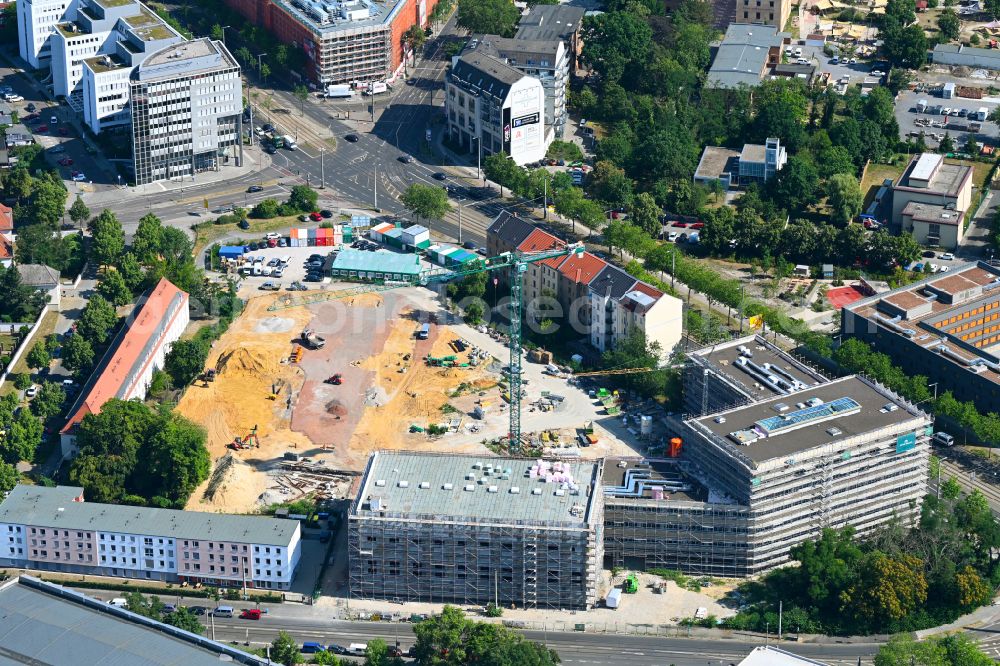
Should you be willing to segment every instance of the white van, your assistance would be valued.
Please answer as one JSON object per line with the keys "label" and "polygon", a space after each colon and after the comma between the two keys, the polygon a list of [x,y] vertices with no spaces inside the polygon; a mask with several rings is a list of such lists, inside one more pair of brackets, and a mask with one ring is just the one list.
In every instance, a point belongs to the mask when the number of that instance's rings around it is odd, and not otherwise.
{"label": "white van", "polygon": [[351,643],[347,648],[347,653],[352,655],[356,655],[365,656],[367,649],[367,643]]}
{"label": "white van", "polygon": [[214,609],[210,614],[216,617],[230,618],[234,617],[234,611],[233,607],[225,606],[219,606]]}
{"label": "white van", "polygon": [[114,606],[120,608],[125,608],[127,605],[127,600],[124,598],[114,598],[109,601],[109,605]]}
{"label": "white van", "polygon": [[945,432],[936,432],[933,437],[933,442],[939,445],[949,447],[954,445],[954,440],[953,436]]}
{"label": "white van", "polygon": [[282,256],[279,260],[281,262],[281,266],[282,268],[286,267],[290,264],[291,260],[291,256],[289,255],[284,255],[286,256]]}

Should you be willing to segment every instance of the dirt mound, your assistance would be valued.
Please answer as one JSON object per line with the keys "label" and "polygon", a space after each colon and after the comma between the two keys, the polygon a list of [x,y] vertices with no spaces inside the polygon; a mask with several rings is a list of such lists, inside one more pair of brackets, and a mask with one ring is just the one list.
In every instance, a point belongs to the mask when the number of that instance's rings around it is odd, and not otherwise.
{"label": "dirt mound", "polygon": [[239,347],[225,351],[220,355],[217,368],[219,374],[224,375],[248,376],[259,378],[273,378],[278,369],[277,363],[261,352],[243,347]]}
{"label": "dirt mound", "polygon": [[293,319],[282,317],[269,317],[259,321],[254,327],[254,331],[260,333],[282,333],[291,330],[295,323]]}
{"label": "dirt mound", "polygon": [[347,415],[347,408],[338,400],[332,400],[326,404],[326,411],[331,415],[338,417],[342,417]]}

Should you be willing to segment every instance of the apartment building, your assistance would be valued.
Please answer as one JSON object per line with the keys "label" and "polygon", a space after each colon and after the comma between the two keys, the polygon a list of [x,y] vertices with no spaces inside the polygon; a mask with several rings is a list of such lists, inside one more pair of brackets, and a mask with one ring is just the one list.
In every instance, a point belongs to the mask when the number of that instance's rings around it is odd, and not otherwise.
{"label": "apartment building", "polygon": [[522,166],[542,159],[553,137],[545,131],[545,90],[539,78],[527,75],[486,52],[479,52],[471,39],[465,52],[456,58],[446,80],[445,113],[448,125],[448,135],[454,144],[471,153],[490,154],[504,152],[516,163]]}
{"label": "apartment building", "polygon": [[84,501],[83,488],[66,486],[50,487],[17,485],[0,505],[0,566],[158,581],[288,590],[298,567],[301,550],[299,522],[292,520],[92,503]]}
{"label": "apartment building", "polygon": [[964,165],[945,163],[944,156],[934,153],[925,153],[913,157],[893,188],[891,223],[901,232],[911,233],[918,243],[955,250],[964,237],[964,217],[972,202],[972,168]]}
{"label": "apartment building", "polygon": [[52,46],[51,38],[57,24],[75,19],[78,4],[78,0],[19,0],[16,4],[17,23],[19,39],[19,56],[35,69],[42,69],[50,65],[52,54],[51,50]]}
{"label": "apartment building", "polygon": [[601,499],[601,463],[590,461],[537,460],[380,451],[370,457],[348,516],[349,582],[353,598],[483,605],[496,602],[505,607],[588,609],[597,601],[597,569],[603,557],[603,503]]}
{"label": "apartment building", "polygon": [[155,369],[162,369],[166,355],[174,341],[180,338],[189,321],[188,294],[180,290],[165,278],[161,278],[158,284],[140,300],[126,325],[122,327],[85,384],[69,412],[67,421],[60,434],[63,458],[76,455],[75,428],[88,414],[97,414],[108,400],[114,398],[125,400],[136,398],[144,399]]}
{"label": "apartment building", "polygon": [[369,0],[354,0],[323,2],[316,0],[224,0],[229,7],[274,34],[281,42],[303,50],[307,57],[307,69],[303,77],[320,85],[393,80],[403,72],[405,59],[410,55],[405,49],[403,34],[414,25],[426,26],[437,0],[398,0],[387,2],[376,2]]}
{"label": "apartment building", "polygon": [[790,395],[777,395],[742,406],[684,420],[683,457],[709,488],[709,494],[747,508],[747,547],[744,575],[755,575],[787,562],[790,548],[820,535],[822,529],[852,526],[859,535],[869,534],[895,519],[906,525],[919,517],[921,501],[927,490],[927,468],[933,420],[914,405],[874,382],[854,375],[813,386]]}
{"label": "apartment building", "polygon": [[985,262],[977,262],[957,267],[947,274],[936,274],[915,283],[857,301],[842,309],[842,335],[867,342],[875,350],[886,354],[907,373],[925,375],[938,391],[950,390],[958,400],[973,401],[982,413],[1000,412],[1000,273],[1000,269]]}
{"label": "apartment building", "polygon": [[[683,305],[681,301],[660,291],[590,253],[582,255],[550,259],[530,265],[523,277],[522,288],[527,325],[547,318],[571,326],[580,334],[586,336],[591,345],[601,352],[612,348],[635,328],[643,330],[648,342],[658,342],[666,359],[681,340],[683,329]],[[490,256],[507,252],[536,252],[564,246],[561,239],[512,214],[505,212],[499,215],[487,230],[487,251]]]}
{"label": "apartment building", "polygon": [[683,374],[683,407],[686,414],[694,416],[712,413],[776,396],[785,396],[828,382],[827,378],[759,335],[751,335],[686,352]]}
{"label": "apartment building", "polygon": [[738,0],[736,5],[735,22],[775,26],[778,30],[782,30],[788,22],[792,4],[791,0]]}
{"label": "apartment building", "polygon": [[791,37],[786,33],[782,33],[778,27],[740,23],[734,23],[729,25],[715,55],[706,78],[706,85],[710,88],[738,88],[742,86],[754,87],[760,83],[773,67],[781,63],[783,43]]}
{"label": "apartment building", "polygon": [[545,42],[562,41],[566,51],[569,68],[568,75],[575,76],[579,67],[579,59],[583,49],[582,26],[585,9],[567,4],[544,5],[538,4],[527,8],[521,16],[514,38],[518,40],[537,41]]}
{"label": "apartment building", "polygon": [[241,165],[243,160],[242,127],[243,94],[239,65],[222,42],[204,38],[170,46],[151,56],[132,72],[130,83],[131,117],[135,182],[141,184],[194,175],[205,170],[218,170],[223,163]]}

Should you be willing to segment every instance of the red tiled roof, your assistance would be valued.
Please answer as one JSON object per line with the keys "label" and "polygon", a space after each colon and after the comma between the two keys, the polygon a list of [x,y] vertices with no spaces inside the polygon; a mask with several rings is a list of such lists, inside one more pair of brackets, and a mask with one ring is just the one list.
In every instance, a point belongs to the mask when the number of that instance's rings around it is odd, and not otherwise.
{"label": "red tiled roof", "polygon": [[[97,378],[92,377],[85,388],[86,394],[74,405],[75,409],[62,432],[68,432],[88,414],[97,414],[108,400],[125,394],[130,387],[125,384],[130,377],[137,378],[152,360],[156,349],[147,350],[147,345],[178,296],[182,295],[182,303],[173,316],[177,316],[187,305],[188,295],[163,277],[143,303],[124,332],[117,336],[113,354],[105,365],[99,369],[100,374]],[[143,359],[143,351],[147,352]]]}
{"label": "red tiled roof", "polygon": [[642,282],[637,282],[632,291],[639,291],[655,299],[658,299],[665,294],[652,286]]}
{"label": "red tiled roof", "polygon": [[518,245],[517,249],[523,252],[531,252],[542,251],[562,247],[566,244],[555,236],[540,229],[535,229]]}
{"label": "red tiled roof", "polygon": [[598,257],[588,252],[586,252],[581,255],[573,255],[567,258],[558,268],[559,272],[568,279],[578,284],[587,284],[607,266],[606,262]]}
{"label": "red tiled roof", "polygon": [[6,260],[7,259],[12,259],[14,254],[13,250],[13,246],[7,239],[0,235],[0,259]]}
{"label": "red tiled roof", "polygon": [[0,203],[0,233],[10,232],[13,231],[13,216],[12,209]]}

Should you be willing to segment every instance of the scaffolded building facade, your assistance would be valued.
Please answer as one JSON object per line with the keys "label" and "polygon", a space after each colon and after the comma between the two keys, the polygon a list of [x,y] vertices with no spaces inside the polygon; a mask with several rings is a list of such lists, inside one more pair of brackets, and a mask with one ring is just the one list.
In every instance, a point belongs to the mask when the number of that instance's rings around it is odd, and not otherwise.
{"label": "scaffolded building facade", "polygon": [[353,598],[485,605],[492,602],[506,607],[586,609],[596,602],[598,565],[603,561],[603,504],[600,497],[601,463],[484,458],[382,451],[372,454],[348,518],[350,587]]}

